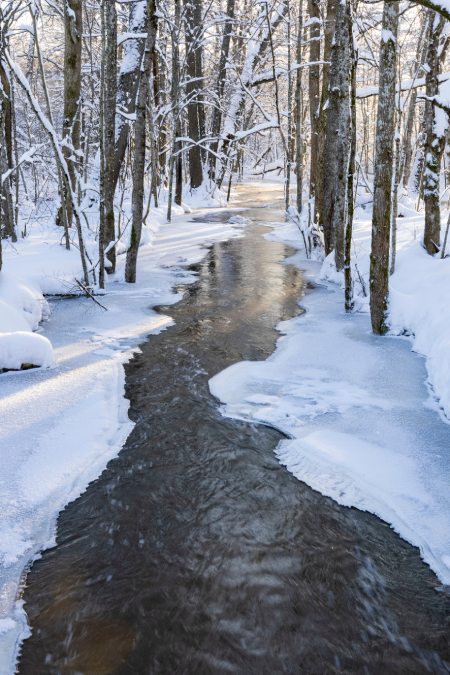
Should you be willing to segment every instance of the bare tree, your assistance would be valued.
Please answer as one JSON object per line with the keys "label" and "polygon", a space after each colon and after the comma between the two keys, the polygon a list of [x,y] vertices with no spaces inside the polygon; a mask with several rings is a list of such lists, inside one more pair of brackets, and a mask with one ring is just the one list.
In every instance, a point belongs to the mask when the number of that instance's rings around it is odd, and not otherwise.
{"label": "bare tree", "polygon": [[386,318],[389,284],[389,262],[391,211],[392,206],[391,195],[393,175],[393,151],[395,124],[395,112],[397,37],[399,10],[399,3],[395,0],[384,2],[379,63],[380,61],[379,90],[376,135],[374,193],[372,224],[372,240],[370,278],[370,303],[372,327],[374,333],[383,334],[387,331]]}
{"label": "bare tree", "polygon": [[202,6],[202,0],[185,0],[184,4],[185,24],[186,58],[186,74],[187,80],[185,88],[189,139],[189,147],[188,151],[190,184],[191,189],[199,188],[203,181],[203,165],[204,153],[199,142],[205,137],[205,116],[203,94],[204,83],[203,64],[203,24],[204,20]]}
{"label": "bare tree", "polygon": [[114,272],[116,265],[114,203],[115,187],[113,173],[110,168],[114,166],[115,148],[115,134],[117,79],[117,16],[115,3],[108,0],[102,0],[101,10],[102,38],[102,64],[100,114],[100,213],[99,240],[99,287],[104,289],[104,258],[106,249],[106,256],[110,264],[109,272]]}
{"label": "bare tree", "polygon": [[345,225],[347,208],[349,155],[351,142],[350,83],[351,55],[351,40],[350,1],[346,0],[338,4],[336,15],[335,34],[332,47],[327,117],[327,128],[323,176],[323,221],[325,245],[325,252],[327,256],[334,248],[336,269],[340,271],[344,269],[345,245]]}
{"label": "bare tree", "polygon": [[132,216],[130,242],[127,252],[125,271],[125,281],[129,283],[136,283],[137,258],[141,237],[144,207],[144,187],[145,165],[146,135],[146,116],[148,92],[151,68],[152,54],[156,38],[157,20],[154,0],[147,0],[145,22],[146,36],[136,108],[136,118],[134,130],[134,151],[133,174],[132,203]]}
{"label": "bare tree", "polygon": [[335,32],[335,27],[337,0],[327,0],[326,18],[324,29],[325,34],[323,52],[322,85],[321,92],[320,107],[315,131],[317,135],[317,153],[315,159],[316,164],[314,169],[315,183],[314,220],[315,223],[323,226],[324,219],[323,206],[324,170],[324,160],[326,143],[325,141],[327,130],[327,107],[329,88],[330,61],[333,37]]}
{"label": "bare tree", "polygon": [[[63,130],[63,151],[69,172],[72,191],[76,192],[76,172],[80,149],[80,107],[81,85],[83,16],[81,0],[64,0],[64,26],[65,30],[64,47],[64,107]],[[71,227],[73,216],[72,209],[67,194],[60,195],[65,203],[67,226]],[[58,219],[61,223],[62,217],[60,212]]]}
{"label": "bare tree", "polygon": [[[447,117],[444,112],[436,109],[432,99],[439,93],[439,80],[440,68],[439,45],[445,22],[443,17],[430,10],[428,22],[426,68],[426,94],[424,118],[425,137],[423,183],[422,183],[425,208],[424,248],[432,255],[440,250],[440,167],[445,146],[446,134],[448,124]],[[437,117],[441,118],[443,124],[439,125]]]}
{"label": "bare tree", "polygon": [[310,134],[310,197],[314,197],[316,192],[316,180],[318,156],[318,125],[320,109],[320,66],[321,46],[320,35],[321,31],[320,4],[319,0],[308,0],[309,24],[309,38],[310,42],[309,47],[309,57],[310,65],[308,69],[309,104],[310,122],[311,131]]}

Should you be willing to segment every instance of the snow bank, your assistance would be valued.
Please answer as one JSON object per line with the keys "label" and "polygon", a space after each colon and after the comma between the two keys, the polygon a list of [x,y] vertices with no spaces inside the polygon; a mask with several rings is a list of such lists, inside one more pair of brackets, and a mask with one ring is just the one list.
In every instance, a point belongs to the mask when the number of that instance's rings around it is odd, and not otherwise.
{"label": "snow bank", "polygon": [[[412,210],[408,202],[400,205],[400,211],[406,216],[398,219],[398,246],[395,273],[390,279],[389,313],[388,320],[391,335],[407,335],[411,337],[413,350],[425,356],[429,384],[438,405],[450,421],[450,304],[448,300],[450,289],[450,257],[429,256],[421,245],[423,229],[423,216]],[[358,217],[354,226],[353,272],[356,294],[356,310],[369,312],[369,286],[371,222],[362,209],[358,209]],[[319,277],[344,287],[343,273],[336,273],[333,252],[324,261]],[[359,280],[363,280],[365,294]]]}
{"label": "snow bank", "polygon": [[190,208],[207,208],[222,207],[226,205],[226,193],[222,190],[220,190],[206,178],[200,187],[193,189],[189,188],[189,186],[185,187],[183,193],[183,205],[188,206]]}
{"label": "snow bank", "polygon": [[[450,583],[450,425],[444,423],[430,404],[424,360],[411,353],[409,340],[372,335],[368,313],[344,314],[342,292],[336,286],[341,280],[327,260],[324,265],[305,260],[300,252],[289,261],[298,265],[317,286],[304,299],[306,314],[278,325],[281,336],[275,352],[266,362],[244,362],[233,365],[210,380],[210,391],[224,404],[222,410],[226,416],[272,425],[288,436],[275,450],[279,460],[299,479],[341,504],[372,512],[387,522],[405,539],[419,548],[422,557],[446,585]],[[392,283],[390,314],[393,332],[414,332],[414,349],[426,355],[429,379],[443,406],[448,407],[450,375],[450,308],[447,291],[450,287],[450,261],[428,257],[414,237],[421,227],[417,214],[400,223],[398,265]],[[364,285],[368,288],[370,221],[361,218],[355,227],[355,259]],[[300,233],[292,223],[274,224],[267,238],[283,241],[300,249],[302,245]],[[320,282],[321,275],[332,279],[334,283]],[[367,298],[361,298],[360,306],[367,309]]]}
{"label": "snow bank", "polygon": [[412,335],[414,350],[425,356],[429,382],[440,406],[449,420],[450,417],[450,258],[442,259],[428,255],[419,242],[415,241],[403,248],[398,257],[396,271],[391,281],[390,302],[389,306],[391,332],[400,334],[405,330]]}

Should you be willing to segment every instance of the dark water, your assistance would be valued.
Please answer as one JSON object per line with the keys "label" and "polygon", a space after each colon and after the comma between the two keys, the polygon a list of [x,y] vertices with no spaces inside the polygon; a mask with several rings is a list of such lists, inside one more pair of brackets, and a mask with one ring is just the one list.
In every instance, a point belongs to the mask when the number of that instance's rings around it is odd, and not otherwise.
{"label": "dark water", "polygon": [[177,325],[144,344],[142,351],[127,367],[127,392],[136,426],[121,453],[90,488],[59,516],[57,547],[45,553],[29,574],[25,598],[33,636],[24,643],[19,673],[34,675],[45,673],[125,674],[280,673],[448,673],[450,658],[450,597],[436,590],[439,583],[414,550],[375,517],[336,505],[292,477],[276,461],[272,451],[281,437],[276,431],[222,418],[208,388],[208,377],[240,359],[265,359],[274,349],[276,323],[294,314],[304,286],[300,273],[279,263],[290,250],[262,238],[263,227],[250,225],[244,239],[216,245],[199,268],[199,283],[188,289],[184,301],[169,310]]}

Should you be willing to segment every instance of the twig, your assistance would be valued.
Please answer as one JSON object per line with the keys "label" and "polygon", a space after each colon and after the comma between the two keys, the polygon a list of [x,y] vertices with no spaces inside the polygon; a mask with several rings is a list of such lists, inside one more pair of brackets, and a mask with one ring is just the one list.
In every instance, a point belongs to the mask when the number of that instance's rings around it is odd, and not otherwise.
{"label": "twig", "polygon": [[108,311],[108,308],[107,308],[98,301],[86,286],[81,283],[78,279],[74,279],[76,283],[82,291],[100,307],[106,311]]}

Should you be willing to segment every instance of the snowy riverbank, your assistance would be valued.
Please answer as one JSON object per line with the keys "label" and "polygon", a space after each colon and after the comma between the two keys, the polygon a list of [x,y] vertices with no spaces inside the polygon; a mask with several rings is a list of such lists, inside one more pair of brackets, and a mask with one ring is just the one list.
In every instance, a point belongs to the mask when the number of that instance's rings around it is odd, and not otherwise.
{"label": "snowy riverbank", "polygon": [[[195,282],[195,275],[186,271],[186,266],[202,259],[207,252],[206,245],[241,235],[239,225],[189,222],[186,216],[178,214],[172,224],[154,225],[149,242],[140,250],[137,285],[127,285],[122,282],[124,260],[120,256],[117,275],[110,280],[107,294],[98,298],[108,311],[102,309],[87,297],[52,301],[50,319],[40,327],[41,336],[28,332],[30,336],[48,340],[53,346],[56,367],[1,374],[0,429],[0,509],[2,516],[0,531],[0,673],[11,672],[18,646],[28,630],[22,604],[16,600],[19,582],[25,566],[44,548],[54,544],[56,517],[65,505],[82,493],[88,484],[100,474],[110,459],[117,455],[133,426],[127,415],[128,403],[124,396],[124,363],[129,360],[146,335],[159,332],[172,324],[171,317],[154,312],[152,306],[173,304],[182,297],[175,286]],[[33,289],[40,302],[40,292],[62,292],[72,286],[73,275],[80,271],[76,251],[67,253],[43,231],[28,240],[5,252],[4,278],[14,277]],[[55,249],[55,255],[48,254],[50,247]]]}
{"label": "snowy riverbank", "polygon": [[[325,279],[339,280],[328,265],[306,261],[300,252],[289,261],[299,266],[317,287],[309,292],[302,303],[307,313],[279,325],[281,335],[275,352],[266,362],[245,362],[233,365],[209,381],[212,393],[224,403],[223,413],[232,417],[270,424],[289,436],[277,449],[277,457],[296,477],[343,505],[352,506],[374,513],[390,524],[405,539],[420,549],[423,558],[445,584],[450,584],[450,426],[438,415],[437,402],[430,394],[429,381],[445,412],[450,411],[450,345],[450,310],[446,296],[450,287],[450,260],[432,259],[421,250],[418,241],[420,216],[415,215],[401,223],[397,271],[392,281],[391,323],[394,331],[414,333],[413,348],[427,356],[426,360],[412,353],[410,340],[390,337],[380,338],[371,335],[369,316],[363,312],[347,317],[343,310],[343,294],[339,288]],[[356,258],[361,275],[367,274],[370,221],[360,218],[355,233]],[[302,246],[298,229],[291,224],[274,224],[268,238],[286,242],[301,250]],[[359,305],[363,310],[368,300],[360,299]],[[417,227],[417,240],[413,235]]]}

